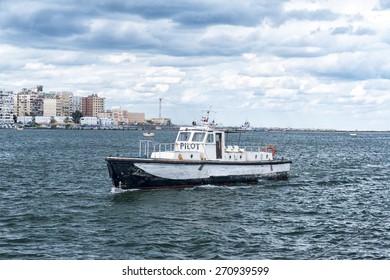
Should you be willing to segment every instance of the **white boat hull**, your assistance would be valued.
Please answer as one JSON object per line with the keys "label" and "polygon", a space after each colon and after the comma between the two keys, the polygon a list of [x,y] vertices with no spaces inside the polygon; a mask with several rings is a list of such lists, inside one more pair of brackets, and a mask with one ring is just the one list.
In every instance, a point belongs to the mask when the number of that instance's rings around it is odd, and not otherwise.
{"label": "white boat hull", "polygon": [[248,175],[253,176],[269,175],[290,170],[290,163],[279,164],[275,165],[271,164],[257,165],[235,165],[231,164],[227,165],[221,164],[209,164],[205,163],[195,164],[183,164],[179,166],[175,164],[147,163],[135,163],[134,165],[139,168],[152,175],[167,179],[175,180],[198,179],[204,179],[212,177],[235,176],[244,176]]}

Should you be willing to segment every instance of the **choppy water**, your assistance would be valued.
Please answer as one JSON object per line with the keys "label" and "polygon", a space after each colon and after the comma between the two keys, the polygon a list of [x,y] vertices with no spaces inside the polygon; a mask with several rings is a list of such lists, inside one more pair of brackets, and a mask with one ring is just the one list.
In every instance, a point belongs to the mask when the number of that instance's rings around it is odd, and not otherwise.
{"label": "choppy water", "polygon": [[[318,257],[325,259],[390,259],[390,133],[359,133],[355,138],[346,133],[251,132],[241,135],[241,145],[262,144],[274,144],[278,146],[279,154],[293,161],[291,178],[286,181],[262,181],[257,185],[241,185],[225,187],[199,186],[192,189],[118,192],[112,190],[104,158],[110,154],[129,154],[131,150],[138,147],[138,139],[142,138],[142,131],[120,131],[0,130],[0,259],[311,259]],[[156,140],[173,142],[176,132],[157,131]]]}

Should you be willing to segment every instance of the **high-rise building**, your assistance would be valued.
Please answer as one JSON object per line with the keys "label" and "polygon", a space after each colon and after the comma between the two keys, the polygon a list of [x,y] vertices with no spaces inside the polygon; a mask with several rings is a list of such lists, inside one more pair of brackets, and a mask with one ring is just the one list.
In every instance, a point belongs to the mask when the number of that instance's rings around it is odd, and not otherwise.
{"label": "high-rise building", "polygon": [[[82,97],[78,96],[74,96],[72,92],[67,91],[59,92],[51,92],[47,93],[43,92],[43,86],[39,85],[35,88],[30,89],[24,88],[18,93],[13,95],[13,105],[14,103],[13,113],[17,116],[62,116],[67,117],[72,116],[72,113],[76,111],[82,111]],[[97,95],[92,95],[92,98],[88,97],[87,103],[91,110],[92,115],[97,110],[104,110],[104,98],[98,98]],[[103,104],[103,109],[99,109],[99,105]]]}
{"label": "high-rise building", "polygon": [[15,108],[15,112],[17,116],[26,116],[31,114],[31,107],[32,93],[24,92],[19,92],[15,97],[15,104],[14,102]]}
{"label": "high-rise building", "polygon": [[46,111],[45,116],[48,116],[48,110],[53,110],[50,112],[56,112],[56,115],[51,116],[62,116],[67,117],[71,116],[76,111],[82,111],[82,97],[78,96],[74,96],[72,92],[66,91],[62,92],[54,92],[49,94],[45,94],[45,99],[56,99],[56,101],[48,101],[46,105]]}
{"label": "high-rise building", "polygon": [[40,93],[34,94],[31,97],[31,110],[30,115],[35,116],[43,116],[43,107],[44,97],[41,91]]}
{"label": "high-rise building", "polygon": [[73,93],[71,92],[65,91],[58,94],[59,100],[60,106],[59,104],[60,109],[60,113],[59,116],[71,116],[73,112]]}
{"label": "high-rise building", "polygon": [[0,90],[0,124],[10,124],[14,123],[13,117],[14,111],[14,101],[13,92],[8,92]]}
{"label": "high-rise building", "polygon": [[74,112],[78,111],[82,112],[82,97],[80,96],[73,96],[73,103],[72,112]]}
{"label": "high-rise building", "polygon": [[52,117],[61,115],[61,106],[60,99],[58,98],[45,98],[44,101],[44,105],[43,116]]}
{"label": "high-rise building", "polygon": [[84,96],[82,99],[82,112],[83,116],[86,116],[97,117],[99,113],[105,112],[104,108],[105,102],[104,103],[105,98],[104,97],[100,97],[99,98],[97,94],[93,94],[85,98]]}
{"label": "high-rise building", "polygon": [[43,104],[44,96],[42,92],[38,92],[33,89],[28,89],[24,88],[21,92],[17,93],[14,97],[14,113],[18,116],[43,116]]}

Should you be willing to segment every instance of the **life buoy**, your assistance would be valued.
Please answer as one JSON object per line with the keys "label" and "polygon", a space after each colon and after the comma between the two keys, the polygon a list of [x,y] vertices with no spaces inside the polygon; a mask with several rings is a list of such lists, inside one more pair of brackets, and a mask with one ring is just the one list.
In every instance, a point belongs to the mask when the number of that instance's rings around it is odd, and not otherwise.
{"label": "life buoy", "polygon": [[276,146],[268,145],[270,146],[267,146],[264,150],[264,152],[268,152],[268,150],[271,150],[272,154],[273,157],[277,152],[277,150]]}
{"label": "life buoy", "polygon": [[181,153],[179,153],[178,158],[179,160],[183,160],[183,157]]}

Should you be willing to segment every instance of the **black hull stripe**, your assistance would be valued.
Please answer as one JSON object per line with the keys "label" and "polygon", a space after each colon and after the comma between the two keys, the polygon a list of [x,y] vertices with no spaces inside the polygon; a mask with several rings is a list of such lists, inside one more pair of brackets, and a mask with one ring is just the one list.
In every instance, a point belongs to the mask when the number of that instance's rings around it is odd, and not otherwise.
{"label": "black hull stripe", "polygon": [[[109,158],[107,162],[109,173],[115,187],[118,187],[124,189],[143,189],[166,188],[179,188],[191,187],[195,185],[215,184],[220,185],[235,183],[252,183],[257,182],[257,180],[261,178],[278,179],[287,179],[289,175],[289,172],[281,172],[268,175],[235,175],[214,177],[194,179],[180,179],[176,180],[163,178],[152,175],[137,167],[134,163],[141,163],[152,162],[150,161],[143,161],[127,159],[125,160],[120,160]],[[269,165],[291,163],[290,161],[278,161],[277,163],[274,161],[269,161],[266,163],[261,164],[257,163],[257,165],[263,165],[267,164]],[[172,161],[166,162],[164,163],[175,164],[189,164],[189,162],[178,161],[173,163]],[[220,165],[226,165],[225,162],[221,162]],[[209,164],[206,160],[203,164]],[[199,165],[200,161],[195,163]],[[152,161],[156,163],[158,161]],[[161,161],[157,163],[162,163]]]}

